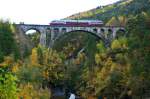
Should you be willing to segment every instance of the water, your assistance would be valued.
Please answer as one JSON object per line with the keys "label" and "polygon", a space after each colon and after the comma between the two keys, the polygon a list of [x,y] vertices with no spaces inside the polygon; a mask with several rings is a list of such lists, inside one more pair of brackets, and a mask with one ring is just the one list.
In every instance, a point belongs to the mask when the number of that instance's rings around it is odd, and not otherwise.
{"label": "water", "polygon": [[65,95],[65,93],[63,89],[59,88],[54,88],[52,92],[52,99],[67,99]]}
{"label": "water", "polygon": [[[65,90],[63,90],[63,88],[57,87],[56,88],[53,88],[53,90],[52,90],[52,98],[51,99],[69,99],[70,94],[69,94],[70,92],[67,92],[67,95],[66,95]],[[76,95],[75,95],[76,96],[76,99],[83,99]],[[68,95],[68,96],[67,96]]]}

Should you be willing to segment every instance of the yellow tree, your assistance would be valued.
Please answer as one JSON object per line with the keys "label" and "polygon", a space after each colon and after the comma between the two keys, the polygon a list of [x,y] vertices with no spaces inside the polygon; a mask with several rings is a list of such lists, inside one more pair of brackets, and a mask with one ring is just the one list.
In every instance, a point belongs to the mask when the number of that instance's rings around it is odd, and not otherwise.
{"label": "yellow tree", "polygon": [[106,24],[106,26],[118,26],[119,22],[116,17],[112,17]]}
{"label": "yellow tree", "polygon": [[127,22],[127,18],[124,16],[119,16],[118,18],[120,26],[125,26]]}
{"label": "yellow tree", "polygon": [[31,61],[31,65],[34,66],[35,66],[39,65],[38,60],[37,48],[33,48],[32,51],[31,58],[30,56]]}

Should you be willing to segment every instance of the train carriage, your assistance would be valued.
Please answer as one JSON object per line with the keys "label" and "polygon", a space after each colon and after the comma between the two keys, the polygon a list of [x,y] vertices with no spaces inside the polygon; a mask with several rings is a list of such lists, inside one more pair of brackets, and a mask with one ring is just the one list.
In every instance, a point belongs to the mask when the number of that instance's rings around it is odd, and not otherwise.
{"label": "train carriage", "polygon": [[103,22],[99,20],[55,20],[51,22],[50,25],[50,26],[55,27],[61,27],[59,26],[68,27],[98,27],[103,26]]}

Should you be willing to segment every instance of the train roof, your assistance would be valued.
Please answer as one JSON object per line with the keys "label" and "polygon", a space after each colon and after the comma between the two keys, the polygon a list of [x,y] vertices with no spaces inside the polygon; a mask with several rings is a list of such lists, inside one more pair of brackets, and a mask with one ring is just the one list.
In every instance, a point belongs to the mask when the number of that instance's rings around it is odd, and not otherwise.
{"label": "train roof", "polygon": [[82,23],[86,22],[90,22],[88,23],[93,22],[104,23],[100,20],[71,20],[67,19],[69,20],[55,20],[51,22],[84,22]]}

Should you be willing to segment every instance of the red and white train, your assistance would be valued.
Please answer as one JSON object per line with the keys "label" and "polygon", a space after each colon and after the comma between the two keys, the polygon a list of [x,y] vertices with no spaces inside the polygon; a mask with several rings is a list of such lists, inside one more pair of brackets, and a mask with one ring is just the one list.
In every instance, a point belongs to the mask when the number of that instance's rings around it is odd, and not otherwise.
{"label": "red and white train", "polygon": [[103,22],[99,20],[55,20],[51,22],[50,25],[52,27],[99,27],[103,26]]}

